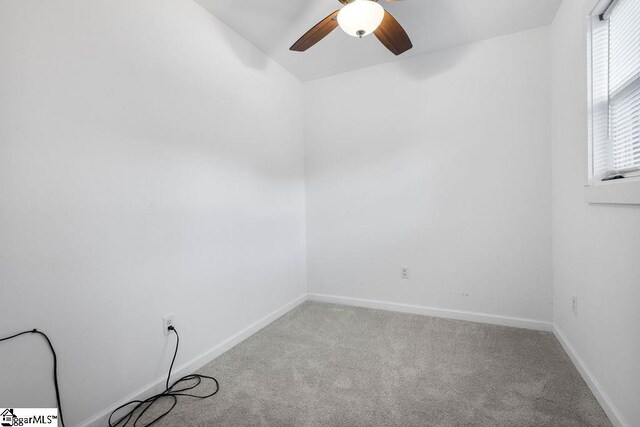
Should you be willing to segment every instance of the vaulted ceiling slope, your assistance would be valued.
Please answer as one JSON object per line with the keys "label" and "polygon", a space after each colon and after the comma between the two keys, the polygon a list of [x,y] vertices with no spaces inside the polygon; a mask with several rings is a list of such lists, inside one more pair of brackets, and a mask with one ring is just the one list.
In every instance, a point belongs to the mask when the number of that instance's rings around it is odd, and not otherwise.
{"label": "vaulted ceiling slope", "polygon": [[428,52],[543,26],[550,24],[562,0],[409,0],[381,3],[403,26],[413,42],[414,48],[398,57],[389,52],[373,35],[360,39],[349,36],[339,29],[335,30],[319,43],[304,53],[289,51],[289,47],[311,27],[342,5],[336,0],[195,0],[207,10],[303,81],[310,80],[405,58]]}

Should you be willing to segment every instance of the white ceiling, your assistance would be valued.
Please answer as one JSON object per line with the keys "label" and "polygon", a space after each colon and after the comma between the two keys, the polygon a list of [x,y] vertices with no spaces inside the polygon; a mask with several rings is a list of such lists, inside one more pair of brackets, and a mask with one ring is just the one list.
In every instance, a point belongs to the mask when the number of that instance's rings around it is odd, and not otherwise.
{"label": "white ceiling", "polygon": [[423,53],[538,27],[550,24],[562,0],[410,0],[380,3],[403,25],[413,42],[413,49],[397,57],[390,52],[372,35],[359,39],[349,36],[338,28],[306,52],[292,52],[287,49],[311,27],[342,5],[336,0],[195,0],[210,12],[302,80],[310,80],[408,57]]}

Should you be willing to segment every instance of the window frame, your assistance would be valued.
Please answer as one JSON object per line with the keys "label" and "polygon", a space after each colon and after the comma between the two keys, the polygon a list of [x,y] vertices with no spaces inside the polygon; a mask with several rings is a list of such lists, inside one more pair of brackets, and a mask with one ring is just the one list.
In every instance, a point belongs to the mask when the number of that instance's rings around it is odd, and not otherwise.
{"label": "window frame", "polygon": [[[640,170],[625,173],[625,178],[607,181],[601,181],[610,170],[606,170],[604,165],[613,162],[606,156],[613,156],[613,150],[609,145],[609,63],[609,22],[601,21],[600,17],[611,4],[611,0],[588,0],[585,6],[589,8],[586,21],[587,57],[588,136],[587,175],[585,185],[587,202],[592,203],[619,204],[640,204]],[[596,49],[602,49],[604,33],[606,31],[606,54]]]}

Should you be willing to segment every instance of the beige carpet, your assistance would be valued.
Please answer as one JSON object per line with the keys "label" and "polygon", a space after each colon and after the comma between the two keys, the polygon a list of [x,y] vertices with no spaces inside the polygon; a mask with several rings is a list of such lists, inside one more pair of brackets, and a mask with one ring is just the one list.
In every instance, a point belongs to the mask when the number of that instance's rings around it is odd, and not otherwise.
{"label": "beige carpet", "polygon": [[376,310],[307,302],[229,351],[202,369],[200,373],[215,376],[220,382],[220,392],[212,398],[200,401],[181,398],[173,412],[158,424],[166,426],[516,426],[610,426],[608,419],[554,336],[550,333]]}

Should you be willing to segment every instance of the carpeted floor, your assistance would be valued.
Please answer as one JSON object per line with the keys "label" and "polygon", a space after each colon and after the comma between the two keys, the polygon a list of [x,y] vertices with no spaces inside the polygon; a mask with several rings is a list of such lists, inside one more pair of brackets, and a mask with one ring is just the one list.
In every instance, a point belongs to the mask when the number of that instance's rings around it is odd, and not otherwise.
{"label": "carpeted floor", "polygon": [[610,422],[554,336],[550,333],[362,308],[306,302],[226,353],[202,369],[200,373],[216,376],[222,388],[214,398],[201,401],[181,398],[173,412],[158,424],[166,426],[547,426],[610,426]]}

